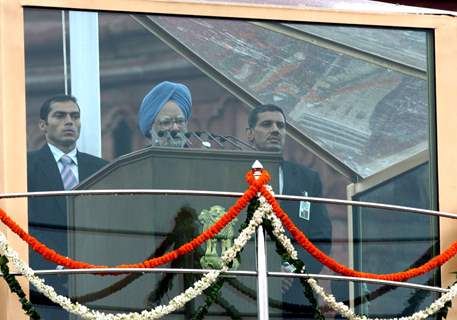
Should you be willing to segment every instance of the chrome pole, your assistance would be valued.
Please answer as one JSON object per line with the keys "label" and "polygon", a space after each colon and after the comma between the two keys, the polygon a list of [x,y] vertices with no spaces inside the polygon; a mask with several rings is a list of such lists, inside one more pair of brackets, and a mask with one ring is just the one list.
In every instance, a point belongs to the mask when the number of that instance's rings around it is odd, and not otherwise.
{"label": "chrome pole", "polygon": [[267,262],[265,242],[265,235],[262,224],[257,228],[257,270],[258,274],[257,289],[258,315],[258,319],[263,320],[269,320],[268,292],[268,281]]}
{"label": "chrome pole", "polygon": [[[263,320],[269,320],[268,294],[268,280],[267,259],[266,248],[265,235],[264,230],[262,224],[260,224],[257,229],[256,245],[257,251],[257,293],[258,315],[258,319]],[[259,178],[263,170],[263,166],[257,159],[252,165],[252,169],[253,175],[256,180]]]}

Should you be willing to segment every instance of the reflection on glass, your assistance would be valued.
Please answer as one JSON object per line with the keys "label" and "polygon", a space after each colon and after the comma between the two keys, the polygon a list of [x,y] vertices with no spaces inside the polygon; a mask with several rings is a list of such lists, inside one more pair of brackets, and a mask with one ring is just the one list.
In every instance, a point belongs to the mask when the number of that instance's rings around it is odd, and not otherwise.
{"label": "reflection on glass", "polygon": [[[213,19],[148,16],[152,20],[237,85],[263,103],[273,103],[283,107],[294,126],[362,177],[366,177],[410,157],[426,148],[428,111],[426,72],[419,77],[412,76],[353,57],[344,53],[315,45],[313,41],[296,39],[283,32],[276,32],[268,26],[241,21],[232,21]],[[398,64],[415,64],[424,70],[425,52],[425,32],[396,30],[370,29],[361,34],[340,26],[339,41],[348,46],[355,46],[363,42],[364,47],[379,55],[381,50],[376,36],[380,34],[383,38],[390,39],[384,44],[390,48],[403,45],[402,55],[387,58],[399,60]],[[318,36],[325,36],[326,27]],[[312,30],[320,30],[318,26],[313,26]],[[364,41],[370,36],[374,41]],[[410,39],[405,45],[402,39]],[[405,57],[412,57],[412,62]]]}
{"label": "reflection on glass", "polygon": [[295,24],[285,24],[308,34],[316,36],[324,40],[328,40],[355,50],[384,58],[388,61],[396,62],[405,66],[409,66],[425,72],[427,68],[426,61],[426,41],[423,31],[390,29],[382,28],[356,27],[331,25]]}
{"label": "reflection on glass", "polygon": [[[369,208],[356,208],[355,231],[354,237],[356,258],[356,267],[364,272],[379,273],[390,273],[406,270],[420,265],[432,258],[438,250],[437,224],[439,219],[430,216],[388,211]],[[377,202],[416,207],[426,209],[430,209],[430,199],[428,187],[429,180],[428,175],[429,167],[427,163],[392,179],[381,185],[356,196],[355,200]],[[416,311],[428,305],[438,297],[436,293],[417,291],[412,292],[405,289],[388,288],[381,296],[379,287],[374,285],[367,285],[367,290],[359,290],[359,294],[367,294],[369,303],[363,306],[370,316],[395,316],[399,314],[404,314],[405,310]],[[437,273],[433,272],[412,280],[417,283],[431,285],[436,285]],[[391,306],[386,310],[385,305]]]}
{"label": "reflection on glass", "polygon": [[[230,199],[173,196],[161,197],[134,196],[124,197],[118,196],[78,199],[75,205],[79,210],[70,237],[72,245],[71,257],[79,260],[112,265],[142,261],[160,256],[178,248],[195,238],[203,231],[203,227],[198,220],[201,213],[211,204],[218,203],[227,208],[233,203]],[[110,311],[131,310],[140,310],[166,304],[174,297],[193,285],[195,281],[201,278],[202,274],[181,274],[161,272],[149,274],[138,273],[113,277],[71,275],[70,294],[77,297],[79,301],[95,308]],[[257,304],[256,299],[256,277],[238,277],[228,276],[221,295],[210,309],[209,314],[219,316],[237,314],[255,314]],[[195,250],[159,267],[185,269],[202,269],[208,241]],[[243,250],[239,260],[241,270],[255,270],[255,246],[253,238]],[[196,300],[192,301],[176,313],[180,318],[189,319],[204,302],[204,295]],[[217,253],[221,254],[222,245],[227,237],[218,237],[210,245],[215,245]],[[235,235],[239,234],[240,221],[234,225]],[[244,220],[246,215],[240,214],[240,220]]]}

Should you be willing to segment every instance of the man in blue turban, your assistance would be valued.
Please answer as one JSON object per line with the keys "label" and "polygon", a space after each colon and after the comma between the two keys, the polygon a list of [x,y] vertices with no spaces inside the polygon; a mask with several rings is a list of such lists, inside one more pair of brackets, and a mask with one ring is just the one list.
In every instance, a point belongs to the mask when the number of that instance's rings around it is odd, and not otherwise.
{"label": "man in blue turban", "polygon": [[188,121],[191,115],[192,107],[191,93],[186,85],[165,81],[152,88],[144,98],[141,104],[138,116],[138,121],[140,129],[144,136],[151,139],[152,145],[179,147],[184,147],[186,140],[185,134],[187,130]]}

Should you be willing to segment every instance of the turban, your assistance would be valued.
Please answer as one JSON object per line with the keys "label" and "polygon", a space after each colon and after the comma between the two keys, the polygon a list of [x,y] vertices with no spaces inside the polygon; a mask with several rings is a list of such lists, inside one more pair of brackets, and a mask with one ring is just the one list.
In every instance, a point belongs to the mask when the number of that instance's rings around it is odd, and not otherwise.
{"label": "turban", "polygon": [[149,132],[152,124],[154,123],[155,119],[161,110],[168,101],[174,101],[183,113],[186,120],[190,119],[192,108],[192,103],[191,94],[187,86],[182,84],[165,81],[152,88],[144,98],[141,104],[138,116],[138,122],[140,129],[144,136],[148,137],[150,136]]}

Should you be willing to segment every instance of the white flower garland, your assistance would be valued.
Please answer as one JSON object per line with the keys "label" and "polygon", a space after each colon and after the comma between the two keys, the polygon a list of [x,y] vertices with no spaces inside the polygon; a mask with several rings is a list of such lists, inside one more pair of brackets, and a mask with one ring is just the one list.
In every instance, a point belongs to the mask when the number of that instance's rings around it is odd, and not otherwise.
{"label": "white flower garland", "polygon": [[328,293],[321,287],[317,283],[315,279],[309,278],[308,282],[316,293],[318,293],[331,308],[347,318],[351,320],[423,320],[439,311],[439,310],[445,306],[445,303],[453,299],[457,294],[457,284],[455,284],[451,287],[449,291],[436,300],[427,308],[423,310],[418,311],[412,315],[398,318],[369,318],[365,316],[361,316],[357,315],[348,307],[343,303],[337,302],[334,296]]}
{"label": "white flower garland", "polygon": [[[298,260],[298,253],[285,233],[283,226],[280,220],[275,214],[271,206],[263,196],[259,196],[260,205],[254,213],[248,225],[234,241],[234,245],[222,254],[223,267],[219,270],[212,270],[206,274],[191,287],[172,299],[167,305],[158,306],[151,310],[145,310],[140,313],[134,312],[130,313],[108,314],[91,309],[78,303],[72,303],[70,299],[64,296],[58,295],[52,287],[45,284],[44,280],[34,275],[34,271],[23,262],[15,251],[9,248],[7,240],[2,232],[0,232],[0,252],[8,258],[16,268],[20,272],[44,295],[64,309],[85,319],[104,320],[132,320],[157,319],[183,307],[186,303],[199,295],[216,281],[220,273],[228,270],[228,266],[253,235],[265,216],[272,222],[273,233],[284,247],[293,260]],[[351,320],[423,320],[437,312],[444,307],[445,303],[453,299],[457,294],[457,284],[453,285],[448,292],[440,297],[427,308],[419,311],[410,316],[395,318],[371,318],[357,315],[347,306],[341,302],[337,302],[334,296],[326,292],[324,288],[320,287],[315,279],[308,278],[307,281],[316,293],[320,295],[323,299],[332,309]],[[273,194],[271,187],[267,186],[268,190]]]}
{"label": "white flower garland", "polygon": [[273,228],[273,233],[278,239],[286,250],[293,260],[298,260],[298,254],[294,247],[293,246],[291,241],[289,237],[286,236],[285,231],[282,224],[280,219],[275,215],[273,211],[271,211],[267,213],[266,218],[270,220],[272,224]]}

